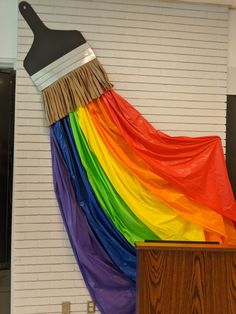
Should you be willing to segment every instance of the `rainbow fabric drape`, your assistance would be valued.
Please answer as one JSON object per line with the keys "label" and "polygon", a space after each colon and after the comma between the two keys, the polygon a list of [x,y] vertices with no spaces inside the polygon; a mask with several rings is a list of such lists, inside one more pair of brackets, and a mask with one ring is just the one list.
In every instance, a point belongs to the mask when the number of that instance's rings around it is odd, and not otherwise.
{"label": "rainbow fabric drape", "polygon": [[135,290],[136,260],[134,242],[147,239],[203,241],[212,240],[222,243],[236,244],[236,233],[234,225],[236,218],[236,206],[228,178],[220,139],[216,136],[192,138],[188,137],[171,137],[155,129],[126,101],[112,90],[104,91],[102,96],[75,110],[66,117],[53,124],[50,131],[55,189],[62,214],[74,252],[88,288],[97,305],[102,313],[135,313]]}
{"label": "rainbow fabric drape", "polygon": [[[65,31],[53,30],[43,25],[28,3],[22,2],[19,7],[22,14],[33,31],[35,37],[32,46],[24,60],[24,67],[41,93],[46,117],[50,127],[50,137],[54,188],[61,213],[74,254],[90,294],[102,314],[134,314],[136,299],[136,252],[135,241],[156,240],[215,241],[236,245],[236,204],[228,177],[220,138],[215,136],[191,138],[187,137],[172,137],[157,130],[124,99],[115,92],[106,72],[88,43],[79,31]],[[51,42],[50,49],[45,49],[47,42]]]}

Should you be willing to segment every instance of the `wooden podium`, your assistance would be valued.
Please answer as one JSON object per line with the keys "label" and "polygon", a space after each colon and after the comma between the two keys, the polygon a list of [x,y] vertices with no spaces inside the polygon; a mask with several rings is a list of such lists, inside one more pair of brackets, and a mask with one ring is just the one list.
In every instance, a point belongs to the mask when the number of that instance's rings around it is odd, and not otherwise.
{"label": "wooden podium", "polygon": [[236,247],[213,244],[151,243],[136,243],[138,263],[137,268],[137,309],[136,314],[236,314]]}

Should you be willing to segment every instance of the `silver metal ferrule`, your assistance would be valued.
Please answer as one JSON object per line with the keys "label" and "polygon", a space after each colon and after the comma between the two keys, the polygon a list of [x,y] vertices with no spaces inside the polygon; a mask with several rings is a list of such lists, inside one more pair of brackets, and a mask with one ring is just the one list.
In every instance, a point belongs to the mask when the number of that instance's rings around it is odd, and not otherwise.
{"label": "silver metal ferrule", "polygon": [[58,59],[31,76],[31,78],[36,86],[41,91],[43,90],[52,84],[65,75],[83,65],[96,58],[95,54],[89,45],[86,43],[76,48],[70,52]]}

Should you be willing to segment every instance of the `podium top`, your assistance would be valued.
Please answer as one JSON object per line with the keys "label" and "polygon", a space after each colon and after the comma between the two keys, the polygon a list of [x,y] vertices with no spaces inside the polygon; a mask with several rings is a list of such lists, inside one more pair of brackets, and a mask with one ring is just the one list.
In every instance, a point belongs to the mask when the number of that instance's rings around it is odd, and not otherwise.
{"label": "podium top", "polygon": [[236,246],[219,244],[206,243],[188,242],[190,243],[183,242],[179,241],[181,242],[136,242],[135,245],[138,251],[139,250],[168,250],[177,251],[175,250],[182,251],[180,250],[194,251],[198,250],[205,251],[227,251],[236,252]]}

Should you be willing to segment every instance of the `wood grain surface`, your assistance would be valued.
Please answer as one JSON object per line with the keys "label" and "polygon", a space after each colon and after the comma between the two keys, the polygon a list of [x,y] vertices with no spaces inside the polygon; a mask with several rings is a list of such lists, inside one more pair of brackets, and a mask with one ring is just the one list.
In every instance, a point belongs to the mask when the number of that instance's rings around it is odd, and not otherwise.
{"label": "wood grain surface", "polygon": [[194,251],[174,250],[163,250],[159,249],[142,250],[138,250],[138,283],[137,306],[137,314],[236,314],[236,252],[207,251],[207,249]]}

